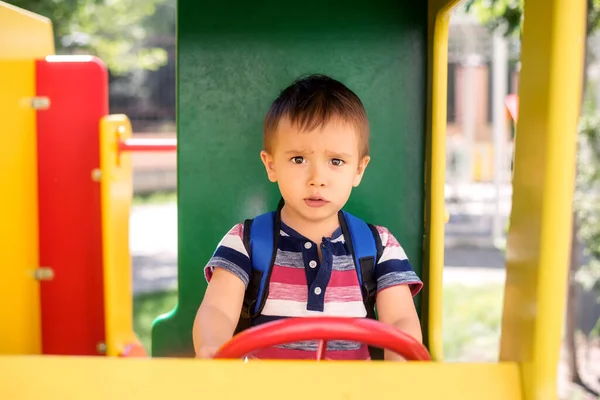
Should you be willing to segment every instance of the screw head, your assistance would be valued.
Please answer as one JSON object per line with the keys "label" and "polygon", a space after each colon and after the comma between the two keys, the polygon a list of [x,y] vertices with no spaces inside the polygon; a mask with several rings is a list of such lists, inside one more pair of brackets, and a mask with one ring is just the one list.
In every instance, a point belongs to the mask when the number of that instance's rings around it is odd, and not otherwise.
{"label": "screw head", "polygon": [[98,182],[100,181],[102,177],[102,173],[101,169],[97,168],[96,168],[92,170],[91,177],[93,181]]}
{"label": "screw head", "polygon": [[107,350],[107,347],[105,343],[101,342],[97,344],[97,352],[101,354],[105,354]]}

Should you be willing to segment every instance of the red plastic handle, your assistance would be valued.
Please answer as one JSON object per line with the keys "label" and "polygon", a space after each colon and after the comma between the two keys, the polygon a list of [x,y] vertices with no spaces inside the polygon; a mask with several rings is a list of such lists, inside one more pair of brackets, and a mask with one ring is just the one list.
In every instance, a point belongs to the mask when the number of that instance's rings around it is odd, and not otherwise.
{"label": "red plastic handle", "polygon": [[214,358],[218,359],[233,358],[240,358],[256,350],[292,342],[310,340],[322,340],[317,357],[322,357],[327,340],[344,340],[355,341],[390,350],[402,356],[409,361],[429,361],[431,358],[426,348],[411,336],[389,325],[370,319],[360,318],[314,317],[312,318],[289,318],[266,323],[246,330],[235,336],[221,347]]}

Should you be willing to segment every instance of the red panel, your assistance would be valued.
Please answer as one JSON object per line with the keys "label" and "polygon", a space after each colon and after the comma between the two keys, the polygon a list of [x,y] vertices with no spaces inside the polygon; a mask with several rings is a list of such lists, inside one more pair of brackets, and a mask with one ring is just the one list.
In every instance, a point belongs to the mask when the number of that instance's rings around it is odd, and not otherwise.
{"label": "red panel", "polygon": [[108,113],[108,81],[107,72],[101,61],[91,58],[56,57],[49,61],[41,60],[36,63],[36,87],[38,96],[47,96],[50,100],[50,108],[37,112],[39,192],[40,265],[54,269],[54,279],[41,282],[42,348],[43,354],[86,355],[98,355],[97,345],[104,341],[104,323],[100,183],[92,180],[92,170],[99,167],[99,119]]}

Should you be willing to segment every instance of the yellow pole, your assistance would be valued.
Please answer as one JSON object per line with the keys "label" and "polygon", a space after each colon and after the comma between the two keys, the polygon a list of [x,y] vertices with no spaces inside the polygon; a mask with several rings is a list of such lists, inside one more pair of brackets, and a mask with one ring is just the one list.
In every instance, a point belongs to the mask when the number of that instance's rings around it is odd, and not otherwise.
{"label": "yellow pole", "polygon": [[131,154],[127,153],[118,154],[118,141],[130,138],[132,134],[130,120],[124,115],[110,115],[102,118],[100,122],[100,169],[98,174],[101,184],[102,238],[106,345],[108,356],[120,356],[139,351],[141,346],[133,331],[132,279],[131,260],[129,249],[129,218],[133,191]]}
{"label": "yellow pole", "polygon": [[428,210],[428,219],[425,224],[428,232],[428,265],[423,269],[427,272],[425,276],[426,292],[428,296],[425,316],[427,324],[427,336],[425,340],[433,359],[439,361],[443,359],[442,340],[442,281],[444,262],[444,225],[449,218],[445,207],[444,194],[446,155],[447,69],[449,21],[452,9],[460,0],[429,0],[428,45],[428,80],[427,157],[426,164],[429,187]]}
{"label": "yellow pole", "polygon": [[0,147],[0,185],[3,189],[0,199],[0,269],[2,276],[0,280],[0,317],[2,328],[0,332],[0,353],[9,354],[35,354],[41,352],[39,285],[33,276],[39,265],[38,231],[37,155],[36,143],[36,125],[35,112],[26,102],[35,95],[35,65],[33,61],[0,61],[0,76],[9,77],[2,86],[0,97],[0,107],[2,138],[3,143]]}
{"label": "yellow pole", "polygon": [[557,373],[565,306],[570,253],[573,196],[575,172],[577,124],[580,110],[585,36],[586,0],[526,0],[524,12],[524,28],[522,44],[522,69],[519,94],[520,104],[513,185],[514,189],[510,228],[507,246],[507,271],[500,359],[506,361],[520,362],[525,400],[557,399]]}
{"label": "yellow pole", "polygon": [[0,200],[0,307],[0,354],[36,354],[41,352],[39,283],[35,280],[35,271],[39,266],[38,228],[37,157],[35,94],[35,58],[42,58],[54,52],[51,22],[47,19],[30,13],[0,1],[0,80],[0,137],[2,141],[0,148],[0,186],[2,193]]}

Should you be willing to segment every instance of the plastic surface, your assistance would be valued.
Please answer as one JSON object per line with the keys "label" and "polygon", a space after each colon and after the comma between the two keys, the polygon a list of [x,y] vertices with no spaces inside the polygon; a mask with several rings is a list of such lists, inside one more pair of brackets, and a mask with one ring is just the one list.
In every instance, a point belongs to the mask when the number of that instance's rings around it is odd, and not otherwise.
{"label": "plastic surface", "polygon": [[[369,223],[385,225],[402,244],[417,274],[422,275],[425,192],[425,150],[427,99],[426,92],[428,3],[420,0],[330,1],[309,0],[293,2],[268,0],[258,3],[236,0],[213,2],[180,0],[178,4],[178,115],[178,225],[179,229],[178,282],[179,298],[177,308],[155,322],[152,336],[153,356],[193,356],[191,333],[193,320],[206,288],[203,269],[222,237],[237,223],[275,209],[280,197],[276,186],[268,181],[258,153],[262,148],[263,120],[271,103],[283,88],[299,76],[311,73],[326,73],[346,83],[362,99],[370,119],[372,160],[360,186],[354,190],[346,210]],[[419,314],[423,312],[420,293],[415,300]]]}
{"label": "plastic surface", "polygon": [[44,354],[87,355],[100,355],[99,346],[105,339],[103,285],[100,184],[93,177],[93,170],[100,168],[99,143],[99,119],[108,113],[108,73],[103,63],[95,58],[75,58],[67,56],[55,56],[49,60],[38,60],[36,64],[36,95],[47,97],[50,102],[49,109],[37,110],[37,138],[39,194],[39,231],[40,265],[53,269],[54,279],[40,282],[41,298],[42,349]]}
{"label": "plastic surface", "polygon": [[429,352],[424,346],[409,335],[389,325],[374,320],[361,318],[319,317],[312,318],[290,318],[266,323],[242,332],[234,337],[220,348],[214,358],[240,358],[255,350],[293,342],[311,340],[322,340],[317,353],[317,359],[322,359],[326,349],[326,341],[333,340],[351,340],[394,351],[409,361],[430,361]]}

